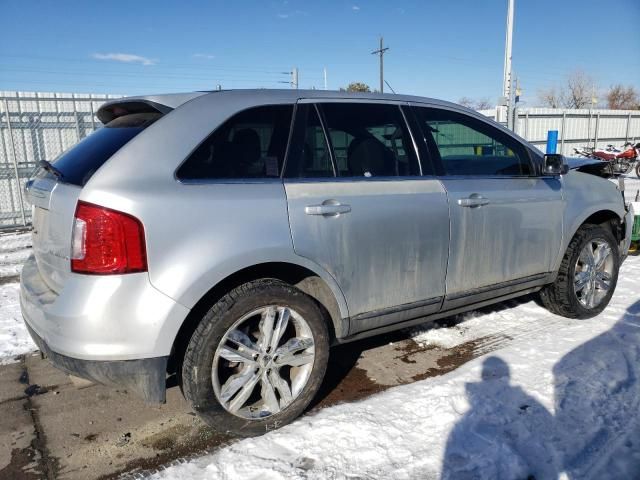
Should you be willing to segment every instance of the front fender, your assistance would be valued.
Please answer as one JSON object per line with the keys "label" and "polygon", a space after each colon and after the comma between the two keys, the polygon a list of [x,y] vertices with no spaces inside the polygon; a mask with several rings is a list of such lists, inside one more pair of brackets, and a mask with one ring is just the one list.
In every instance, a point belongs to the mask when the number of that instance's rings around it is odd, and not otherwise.
{"label": "front fender", "polygon": [[576,171],[572,171],[563,177],[563,185],[565,208],[563,223],[563,239],[562,246],[555,263],[555,271],[559,268],[566,249],[580,227],[589,217],[601,212],[609,212],[614,215],[623,223],[626,212],[621,193],[613,182],[599,177]]}

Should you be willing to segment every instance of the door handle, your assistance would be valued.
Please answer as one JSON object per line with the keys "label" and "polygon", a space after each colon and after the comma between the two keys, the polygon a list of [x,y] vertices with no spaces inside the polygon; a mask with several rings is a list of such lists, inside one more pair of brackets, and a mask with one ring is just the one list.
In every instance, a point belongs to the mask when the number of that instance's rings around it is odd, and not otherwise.
{"label": "door handle", "polygon": [[334,200],[325,200],[322,204],[316,205],[310,205],[305,207],[305,213],[308,215],[320,215],[330,217],[332,217],[351,212],[351,206],[346,204],[342,204]]}
{"label": "door handle", "polygon": [[478,207],[486,205],[490,203],[490,200],[478,194],[473,194],[466,198],[462,198],[457,200],[458,205],[465,207]]}

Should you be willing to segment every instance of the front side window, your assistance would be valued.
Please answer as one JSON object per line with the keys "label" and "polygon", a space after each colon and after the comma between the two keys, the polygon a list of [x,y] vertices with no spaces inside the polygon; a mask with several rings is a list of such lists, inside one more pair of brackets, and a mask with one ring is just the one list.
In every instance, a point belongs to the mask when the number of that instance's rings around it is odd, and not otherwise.
{"label": "front side window", "polygon": [[532,176],[533,172],[526,149],[515,139],[486,123],[467,115],[456,112],[429,108],[415,107],[415,112],[432,156],[439,156],[446,175],[483,176]]}
{"label": "front side window", "polygon": [[214,131],[189,157],[178,170],[177,177],[182,180],[244,178],[260,178],[279,177],[283,162],[289,135],[293,106],[289,105],[271,105],[258,107],[246,110],[235,115]]}
{"label": "front side window", "polygon": [[416,176],[420,174],[417,158],[413,148],[410,135],[399,107],[395,105],[355,103],[327,103],[321,105],[339,176],[370,178],[396,176]]}

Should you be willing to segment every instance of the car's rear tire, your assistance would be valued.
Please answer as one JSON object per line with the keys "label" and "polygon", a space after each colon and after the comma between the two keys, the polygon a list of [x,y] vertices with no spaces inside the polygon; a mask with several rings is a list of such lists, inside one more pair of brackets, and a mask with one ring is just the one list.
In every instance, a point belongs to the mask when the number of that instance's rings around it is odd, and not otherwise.
{"label": "car's rear tire", "polygon": [[258,435],[280,427],[294,420],[305,410],[319,389],[325,373],[329,352],[329,340],[326,321],[314,299],[288,284],[275,279],[265,279],[247,283],[236,288],[219,300],[205,315],[193,334],[186,349],[182,369],[182,385],[184,394],[194,410],[205,422],[217,430],[243,436]]}
{"label": "car's rear tire", "polygon": [[620,262],[618,245],[611,231],[599,225],[591,225],[587,224],[580,227],[571,241],[565,253],[555,282],[544,287],[540,292],[540,297],[544,306],[553,313],[570,318],[584,319],[593,317],[602,312],[609,302],[616,287]]}

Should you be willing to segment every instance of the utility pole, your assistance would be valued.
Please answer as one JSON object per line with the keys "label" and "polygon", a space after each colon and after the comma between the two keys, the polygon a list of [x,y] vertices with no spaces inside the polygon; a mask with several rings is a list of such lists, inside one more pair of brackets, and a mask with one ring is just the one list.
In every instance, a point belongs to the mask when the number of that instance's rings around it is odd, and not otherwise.
{"label": "utility pole", "polygon": [[327,70],[325,66],[323,69],[323,70],[324,90],[328,90],[327,77]]}
{"label": "utility pole", "polygon": [[508,128],[512,128],[512,62],[512,41],[514,17],[514,4],[515,0],[508,0],[508,6],[506,32],[503,81],[503,90],[502,95],[507,108],[507,118]]}
{"label": "utility pole", "polygon": [[379,49],[370,53],[379,55],[380,75],[380,93],[384,93],[384,68],[383,57],[385,53],[389,48],[383,46],[383,38],[381,35]]}
{"label": "utility pole", "polygon": [[521,91],[519,79],[517,75],[515,77],[515,87],[513,107],[513,122],[512,120],[513,131],[517,133],[518,123],[518,105],[520,101]]}
{"label": "utility pole", "polygon": [[290,79],[288,80],[281,80],[277,81],[277,83],[288,84],[291,88],[296,89],[298,89],[298,83],[299,74],[298,69],[299,68],[295,67],[291,70],[293,71],[285,72],[280,72],[280,74],[285,75],[289,75]]}

